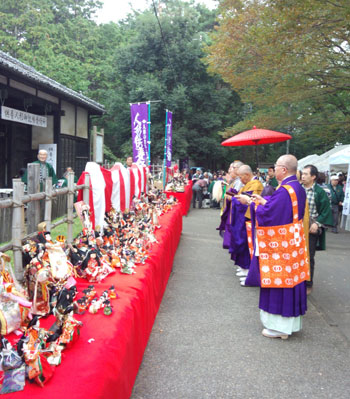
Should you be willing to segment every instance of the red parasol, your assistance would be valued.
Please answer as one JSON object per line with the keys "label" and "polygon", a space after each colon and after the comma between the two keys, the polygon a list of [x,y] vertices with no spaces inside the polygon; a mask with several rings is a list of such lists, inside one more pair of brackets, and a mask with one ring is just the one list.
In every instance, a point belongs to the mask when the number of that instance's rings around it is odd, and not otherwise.
{"label": "red parasol", "polygon": [[250,130],[240,133],[222,142],[221,145],[226,146],[249,146],[253,145],[256,146],[256,162],[258,167],[258,154],[257,147],[258,145],[269,144],[290,140],[293,136],[286,134],[270,130],[264,129],[259,129],[254,126],[254,128]]}

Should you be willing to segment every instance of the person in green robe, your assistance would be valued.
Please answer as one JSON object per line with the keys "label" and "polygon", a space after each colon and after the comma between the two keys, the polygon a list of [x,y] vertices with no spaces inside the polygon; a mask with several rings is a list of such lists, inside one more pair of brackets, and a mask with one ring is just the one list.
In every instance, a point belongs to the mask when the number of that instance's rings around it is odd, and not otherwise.
{"label": "person in green robe", "polygon": [[[61,179],[59,179],[56,185],[56,188],[63,188],[68,186],[68,182],[67,177],[69,172],[74,172],[73,168],[72,167],[68,167],[67,166],[66,171]],[[77,184],[78,179],[76,175],[74,175],[74,183]]]}
{"label": "person in green robe", "polygon": [[333,220],[333,225],[332,232],[334,233],[338,233],[339,215],[339,209],[342,205],[344,200],[344,191],[342,186],[337,183],[339,183],[339,179],[338,175],[332,175],[330,179],[330,184],[328,184],[328,187],[330,191],[331,197],[331,205]]}
{"label": "person in green robe", "polygon": [[[52,166],[52,165],[47,162],[47,158],[48,154],[46,150],[42,149],[38,151],[38,160],[33,162],[34,163],[39,163],[40,167],[39,177],[40,187],[40,191],[44,191],[45,181],[47,177],[51,177],[53,186],[57,184],[58,180],[53,167]],[[25,184],[27,184],[28,178],[27,171],[27,169],[21,179]]]}
{"label": "person in green robe", "polygon": [[302,172],[302,182],[306,193],[309,209],[309,218],[310,222],[309,231],[309,247],[310,267],[311,279],[307,283],[307,294],[311,293],[313,282],[313,278],[315,267],[315,250],[326,250],[326,226],[333,226],[332,210],[331,212],[330,202],[326,193],[316,182],[318,175],[318,169],[313,165],[306,165]]}

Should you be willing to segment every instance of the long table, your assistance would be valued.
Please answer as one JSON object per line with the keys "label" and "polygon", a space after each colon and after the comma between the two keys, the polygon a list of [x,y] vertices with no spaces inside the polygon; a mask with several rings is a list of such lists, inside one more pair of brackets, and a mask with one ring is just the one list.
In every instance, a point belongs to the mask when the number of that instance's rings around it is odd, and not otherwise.
{"label": "long table", "polygon": [[[172,210],[159,218],[161,228],[156,231],[156,236],[158,243],[153,244],[151,253],[145,264],[136,266],[136,274],[130,275],[122,274],[118,271],[95,286],[99,294],[114,284],[119,298],[112,301],[114,313],[110,316],[106,316],[101,313],[94,315],[87,313],[76,317],[84,323],[79,340],[69,349],[63,351],[62,363],[57,367],[51,380],[42,388],[35,384],[30,384],[27,380],[24,391],[6,395],[13,398],[88,399],[122,399],[130,397],[135,379],[146,347],[157,312],[163,296],[172,267],[174,256],[180,239],[182,228],[182,208],[177,204]],[[77,286],[79,293],[90,284],[84,280],[79,280]]]}
{"label": "long table", "polygon": [[192,197],[192,181],[188,181],[190,182],[185,186],[185,191],[183,192],[179,192],[165,191],[166,194],[169,199],[170,196],[174,196],[180,202],[182,209],[182,214],[183,216],[187,215],[190,209]]}

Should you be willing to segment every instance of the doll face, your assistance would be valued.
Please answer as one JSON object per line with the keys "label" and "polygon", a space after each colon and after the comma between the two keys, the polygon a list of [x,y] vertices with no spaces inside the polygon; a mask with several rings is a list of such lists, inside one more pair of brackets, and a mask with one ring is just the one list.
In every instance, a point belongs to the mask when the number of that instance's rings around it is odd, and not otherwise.
{"label": "doll face", "polygon": [[43,163],[46,162],[48,154],[47,154],[46,150],[40,150],[38,154],[38,160]]}

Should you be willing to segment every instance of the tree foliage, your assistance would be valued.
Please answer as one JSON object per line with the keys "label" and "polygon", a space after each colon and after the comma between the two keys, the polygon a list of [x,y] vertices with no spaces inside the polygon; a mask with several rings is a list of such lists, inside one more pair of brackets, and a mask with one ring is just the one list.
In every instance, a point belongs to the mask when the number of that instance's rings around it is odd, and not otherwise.
{"label": "tree foliage", "polygon": [[[118,136],[114,135],[112,129],[107,129],[112,133],[107,136],[109,145],[115,151],[130,151],[132,146],[123,144],[130,138],[130,121],[129,110],[125,108],[125,104],[150,100],[159,102],[151,103],[151,128],[152,144],[151,149],[152,157],[161,160],[163,155],[165,114],[165,109],[171,110],[174,115],[173,143],[174,159],[191,158],[197,163],[213,167],[224,162],[225,151],[220,146],[221,137],[216,133],[226,126],[239,120],[241,107],[240,98],[218,77],[209,75],[202,60],[204,54],[202,48],[215,21],[215,14],[204,7],[174,0],[167,1],[157,19],[152,8],[140,14],[132,15],[119,25],[126,41],[115,53],[113,62],[114,68],[111,79],[116,84],[111,86],[110,92],[107,96],[114,111],[108,114],[105,121],[107,126],[118,125]],[[213,148],[217,149],[214,153]]]}
{"label": "tree foliage", "polygon": [[350,3],[346,0],[319,1],[312,0],[222,0],[220,10],[219,25],[212,37],[213,41],[209,47],[207,60],[210,70],[217,73],[237,91],[244,102],[251,105],[252,112],[246,114],[244,120],[234,125],[225,132],[230,135],[253,125],[292,133],[296,138],[290,143],[296,154],[301,156],[310,153],[310,143],[314,152],[323,151],[338,141],[345,141],[349,135],[350,125],[350,86],[348,82],[350,70],[350,48],[349,44],[350,12]]}
{"label": "tree foliage", "polygon": [[104,104],[108,112],[101,118],[97,118],[94,122],[105,128],[106,154],[110,159],[124,157],[132,152],[129,103],[153,100],[160,100],[151,104],[151,127],[152,145],[151,152],[153,160],[162,159],[164,142],[165,108],[171,110],[174,115],[173,141],[174,159],[190,157],[196,163],[211,167],[224,165],[230,150],[220,147],[221,137],[216,133],[240,120],[242,104],[239,97],[220,77],[209,75],[204,64],[202,47],[209,39],[208,35],[215,23],[215,13],[203,6],[178,0],[165,0],[156,11],[158,19],[152,6],[144,12],[133,12],[125,20],[115,23],[97,25],[92,17],[102,3],[95,0],[3,0],[0,5],[0,48],[55,80]]}

